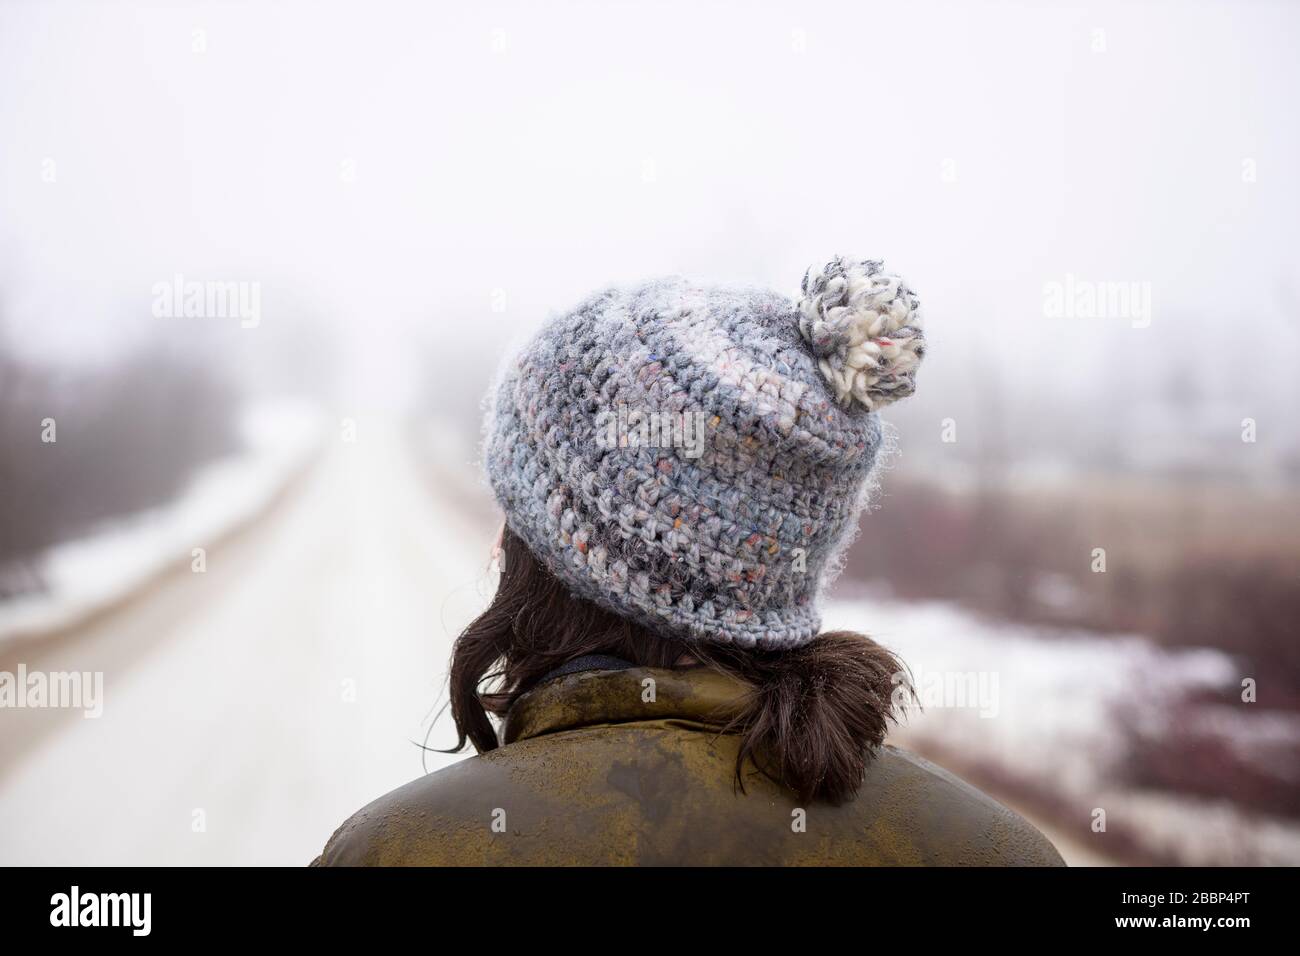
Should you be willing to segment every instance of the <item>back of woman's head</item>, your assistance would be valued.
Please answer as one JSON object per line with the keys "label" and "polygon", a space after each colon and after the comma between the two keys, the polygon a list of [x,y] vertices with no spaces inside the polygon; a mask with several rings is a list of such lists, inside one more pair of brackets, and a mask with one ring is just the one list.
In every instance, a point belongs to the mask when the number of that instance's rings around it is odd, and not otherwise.
{"label": "back of woman's head", "polygon": [[870,752],[883,738],[899,667],[891,655],[863,637],[841,632],[822,634],[818,603],[856,531],[885,439],[877,410],[912,393],[924,348],[919,298],[879,261],[838,258],[805,275],[798,301],[761,289],[701,286],[675,278],[601,292],[548,322],[507,365],[492,397],[484,456],[488,479],[507,520],[506,569],[493,606],[460,637],[453,669],[453,706],[462,737],[484,750],[497,745],[477,685],[499,666],[500,682],[488,706],[505,706],[555,667],[581,654],[610,653],[642,665],[672,666],[687,652],[702,665],[726,669],[753,686],[751,706],[732,729],[743,734],[741,756],[807,796],[843,799],[857,787]]}
{"label": "back of woman's head", "polygon": [[455,751],[470,743],[481,753],[500,746],[490,716],[504,716],[515,701],[566,662],[585,655],[609,655],[642,667],[667,668],[682,665],[715,668],[736,677],[751,688],[744,711],[726,731],[742,738],[735,772],[739,783],[746,761],[806,799],[840,802],[854,796],[874,750],[882,743],[889,721],[896,719],[911,689],[902,664],[888,651],[864,636],[846,631],[828,632],[792,650],[767,651],[682,642],[653,635],[635,623],[575,596],[537,561],[518,537],[507,528],[502,537],[502,570],[497,591],[489,608],[466,628],[455,643],[450,678],[451,706],[459,737]]}

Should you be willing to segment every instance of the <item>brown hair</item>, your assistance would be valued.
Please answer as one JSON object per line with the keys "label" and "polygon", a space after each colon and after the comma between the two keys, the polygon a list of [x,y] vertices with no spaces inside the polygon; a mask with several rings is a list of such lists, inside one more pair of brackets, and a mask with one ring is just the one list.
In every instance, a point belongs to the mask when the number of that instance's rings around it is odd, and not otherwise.
{"label": "brown hair", "polygon": [[504,715],[515,701],[561,664],[585,654],[609,654],[638,666],[672,668],[688,653],[695,661],[737,677],[755,688],[748,709],[724,731],[742,737],[735,778],[743,790],[742,768],[747,758],[763,773],[798,793],[802,799],[841,802],[855,795],[871,757],[884,738],[888,722],[900,716],[895,697],[910,701],[911,685],[904,667],[892,653],[861,634],[845,631],[827,632],[798,649],[775,651],[750,650],[660,638],[639,625],[577,597],[537,561],[521,540],[505,528],[502,539],[503,571],[492,604],[459,635],[453,650],[450,675],[450,703],[459,738],[453,753],[471,743],[481,753],[500,746],[489,714]]}

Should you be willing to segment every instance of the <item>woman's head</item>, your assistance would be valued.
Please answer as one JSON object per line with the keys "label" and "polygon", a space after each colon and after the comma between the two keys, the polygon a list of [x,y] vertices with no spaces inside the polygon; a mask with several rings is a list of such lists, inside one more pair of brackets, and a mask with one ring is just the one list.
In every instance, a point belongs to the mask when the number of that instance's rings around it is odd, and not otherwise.
{"label": "woman's head", "polygon": [[661,636],[744,647],[793,648],[812,639],[821,627],[817,601],[854,532],[883,440],[876,409],[911,392],[923,347],[918,299],[877,261],[836,260],[805,277],[799,302],[764,290],[705,287],[667,279],[628,290],[606,290],[546,324],[506,368],[494,395],[485,451],[486,472],[509,526],[548,570],[580,596]]}
{"label": "woman's head", "polygon": [[[553,668],[585,653],[609,653],[646,666],[680,666],[684,657],[731,672],[753,686],[752,706],[733,730],[744,735],[738,770],[746,757],[806,796],[838,800],[851,795],[892,714],[900,667],[891,655],[859,634],[821,634],[817,602],[855,530],[884,438],[876,410],[911,393],[924,347],[918,297],[878,261],[838,259],[805,275],[798,302],[764,290],[704,287],[670,279],[598,294],[548,323],[503,370],[486,427],[485,463],[490,483],[505,514],[505,570],[494,603],[457,641],[451,698],[461,740],[486,751],[497,745],[488,710],[502,711]],[[492,696],[479,695],[482,682],[496,677]]]}

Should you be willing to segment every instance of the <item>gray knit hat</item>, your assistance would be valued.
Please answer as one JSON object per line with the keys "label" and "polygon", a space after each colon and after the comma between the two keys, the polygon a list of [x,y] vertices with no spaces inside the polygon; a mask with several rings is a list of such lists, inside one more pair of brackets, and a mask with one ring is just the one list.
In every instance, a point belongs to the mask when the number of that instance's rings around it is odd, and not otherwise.
{"label": "gray knit hat", "polygon": [[510,527],[546,567],[580,596],[671,638],[788,649],[810,641],[821,628],[817,600],[854,533],[883,436],[876,409],[911,393],[924,346],[918,299],[898,276],[884,272],[882,262],[838,259],[805,276],[798,303],[764,289],[700,287],[677,278],[600,292],[546,325],[503,370],[486,426],[485,464],[490,482]]}

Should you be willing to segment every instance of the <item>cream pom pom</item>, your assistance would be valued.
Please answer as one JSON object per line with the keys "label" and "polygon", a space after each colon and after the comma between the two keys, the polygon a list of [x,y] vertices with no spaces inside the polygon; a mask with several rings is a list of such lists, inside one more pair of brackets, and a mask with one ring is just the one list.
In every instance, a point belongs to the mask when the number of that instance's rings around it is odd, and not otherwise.
{"label": "cream pom pom", "polygon": [[915,392],[915,374],[925,351],[919,300],[899,276],[885,272],[880,260],[853,260],[838,257],[815,274],[811,268],[803,279],[798,322],[801,335],[810,345],[822,373],[831,386],[839,403],[847,408],[855,399],[871,412]]}

